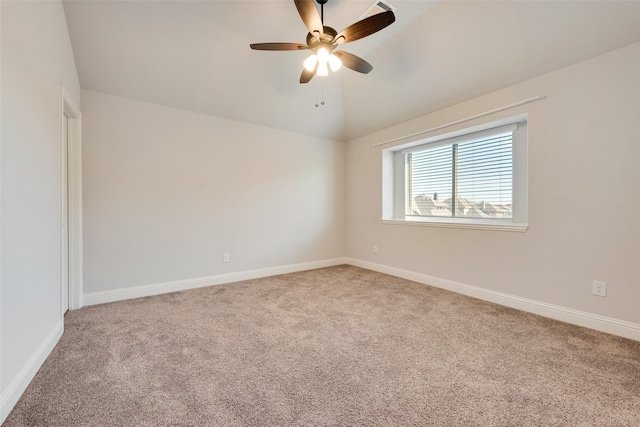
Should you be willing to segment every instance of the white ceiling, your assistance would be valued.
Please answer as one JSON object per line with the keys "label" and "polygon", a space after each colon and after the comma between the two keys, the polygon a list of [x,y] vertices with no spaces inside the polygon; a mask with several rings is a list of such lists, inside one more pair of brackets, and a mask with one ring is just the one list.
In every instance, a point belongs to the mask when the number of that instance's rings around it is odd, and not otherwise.
{"label": "white ceiling", "polygon": [[[462,1],[388,0],[397,7],[395,23],[379,32],[359,41],[342,45],[342,49],[361,56],[375,67],[368,76],[344,68],[326,78],[315,77],[309,84],[301,85],[298,81],[307,51],[270,52],[250,50],[249,44],[259,42],[287,42],[304,43],[307,31],[292,0],[130,1],[66,0],[64,6],[81,85],[85,89],[326,138],[348,140],[453,104],[536,76],[640,40],[640,1]],[[339,31],[357,20],[374,1],[330,0],[325,7],[325,23]],[[326,105],[316,108],[316,100],[323,94]]]}

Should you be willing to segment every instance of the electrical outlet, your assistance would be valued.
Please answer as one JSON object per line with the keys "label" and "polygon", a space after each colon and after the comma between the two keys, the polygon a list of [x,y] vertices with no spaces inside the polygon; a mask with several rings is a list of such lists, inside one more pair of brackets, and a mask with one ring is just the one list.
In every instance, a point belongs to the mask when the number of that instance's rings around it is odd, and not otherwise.
{"label": "electrical outlet", "polygon": [[376,254],[378,253],[378,247],[379,246],[375,245],[373,247],[373,253]]}
{"label": "electrical outlet", "polygon": [[223,254],[223,258],[222,262],[225,263],[229,263],[230,261],[230,254],[226,252]]}
{"label": "electrical outlet", "polygon": [[592,287],[592,291],[593,295],[602,296],[602,297],[606,297],[607,289],[607,284],[606,282],[598,281],[594,280],[593,283]]}

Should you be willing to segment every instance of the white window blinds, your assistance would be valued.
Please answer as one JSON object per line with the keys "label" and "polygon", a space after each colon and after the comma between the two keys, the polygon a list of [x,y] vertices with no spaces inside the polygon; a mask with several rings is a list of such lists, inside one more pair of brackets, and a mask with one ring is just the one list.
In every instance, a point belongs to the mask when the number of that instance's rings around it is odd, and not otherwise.
{"label": "white window blinds", "polygon": [[401,151],[405,157],[405,179],[406,201],[405,216],[478,218],[489,219],[507,219],[512,217],[513,169],[513,132],[518,126],[510,125],[426,144]]}

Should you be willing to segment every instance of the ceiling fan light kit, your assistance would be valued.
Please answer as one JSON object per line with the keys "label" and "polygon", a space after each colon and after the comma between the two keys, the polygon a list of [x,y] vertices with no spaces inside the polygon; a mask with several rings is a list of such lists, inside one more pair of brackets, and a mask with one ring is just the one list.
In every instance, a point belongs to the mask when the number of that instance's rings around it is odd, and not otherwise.
{"label": "ceiling fan light kit", "polygon": [[367,17],[347,27],[339,33],[334,29],[324,25],[323,5],[329,0],[316,0],[320,7],[320,14],[313,0],[294,0],[295,5],[305,25],[309,31],[306,38],[306,44],[292,43],[256,43],[250,45],[251,49],[273,51],[302,50],[309,50],[313,52],[304,62],[300,80],[302,84],[309,82],[315,75],[325,76],[329,75],[329,68],[335,73],[342,65],[355,71],[365,74],[369,73],[374,67],[363,59],[346,51],[336,50],[339,45],[354,41],[370,35],[386,27],[396,20],[392,10],[388,10]]}

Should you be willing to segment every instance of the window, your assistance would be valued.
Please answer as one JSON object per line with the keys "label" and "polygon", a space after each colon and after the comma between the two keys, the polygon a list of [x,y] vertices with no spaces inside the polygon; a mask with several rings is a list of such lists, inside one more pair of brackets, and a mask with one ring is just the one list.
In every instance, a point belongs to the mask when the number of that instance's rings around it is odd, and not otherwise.
{"label": "window", "polygon": [[526,151],[526,117],[518,117],[507,121],[495,122],[388,149],[383,152],[383,175],[385,183],[383,190],[383,220],[429,225],[506,229],[521,231],[526,230],[527,214]]}

